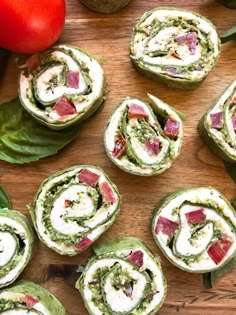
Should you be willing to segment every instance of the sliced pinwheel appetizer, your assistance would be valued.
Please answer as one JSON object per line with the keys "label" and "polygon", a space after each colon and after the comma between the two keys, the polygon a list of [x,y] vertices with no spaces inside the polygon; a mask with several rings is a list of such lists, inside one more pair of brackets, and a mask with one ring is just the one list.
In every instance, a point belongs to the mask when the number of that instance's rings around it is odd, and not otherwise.
{"label": "sliced pinwheel appetizer", "polygon": [[127,5],[132,0],[79,0],[90,9],[97,12],[109,14],[117,11],[121,9]]}
{"label": "sliced pinwheel appetizer", "polygon": [[104,101],[105,85],[105,80],[103,70],[96,60],[82,50],[76,47],[65,45],[60,45],[49,50],[32,56],[26,62],[27,67],[21,72],[19,82],[19,94],[21,103],[28,112],[39,122],[53,129],[61,129],[82,121],[90,116],[97,111]]}
{"label": "sliced pinwheel appetizer", "polygon": [[52,294],[42,287],[32,282],[22,280],[12,286],[0,291],[0,310],[1,314],[11,315],[15,314],[24,315],[34,315],[38,314],[43,315],[65,315],[67,314],[63,306]]}
{"label": "sliced pinwheel appetizer", "polygon": [[137,98],[128,97],[121,102],[112,114],[107,123],[105,129],[104,141],[106,150],[108,156],[117,166],[126,171],[135,175],[148,176],[162,173],[169,168],[180,153],[183,137],[183,123],[179,113],[174,109],[156,97],[148,94],[149,102],[145,103]]}
{"label": "sliced pinwheel appetizer", "polygon": [[87,263],[84,270],[76,284],[76,288],[79,289],[88,312],[92,315],[104,314],[109,315],[120,315],[124,314],[147,315],[155,314],[162,305],[166,295],[166,283],[165,278],[162,272],[160,261],[158,257],[154,257],[144,244],[138,238],[129,237],[111,241],[94,247],[95,255]]}
{"label": "sliced pinwheel appetizer", "polygon": [[134,29],[131,44],[131,58],[134,64],[141,73],[152,79],[157,80],[175,88],[190,89],[195,87],[204,79],[215,64],[220,53],[220,40],[214,25],[204,17],[196,13],[177,8],[167,7],[159,7],[145,13]]}
{"label": "sliced pinwheel appetizer", "polygon": [[236,213],[227,200],[216,189],[210,188],[196,188],[179,190],[169,195],[159,204],[154,215],[152,229],[153,235],[156,242],[165,255],[173,264],[182,269],[190,272],[203,273],[215,270],[220,268],[228,262],[234,256],[236,249]]}
{"label": "sliced pinwheel appetizer", "polygon": [[218,100],[208,111],[202,118],[199,123],[198,129],[200,134],[202,138],[210,147],[217,154],[224,160],[236,163],[236,79],[227,88]]}
{"label": "sliced pinwheel appetizer", "polygon": [[89,246],[104,232],[113,224],[120,210],[120,196],[116,187],[110,180],[106,174],[100,168],[92,166],[83,165],[73,167],[62,171],[50,177],[43,182],[38,191],[35,197],[34,202],[29,208],[35,228],[39,237],[47,246],[60,254],[72,256],[77,254],[84,250]]}
{"label": "sliced pinwheel appetizer", "polygon": [[0,287],[7,286],[15,281],[19,276],[29,262],[32,256],[33,246],[35,237],[34,236],[33,230],[29,221],[24,215],[17,211],[13,210],[4,209],[0,209]]}

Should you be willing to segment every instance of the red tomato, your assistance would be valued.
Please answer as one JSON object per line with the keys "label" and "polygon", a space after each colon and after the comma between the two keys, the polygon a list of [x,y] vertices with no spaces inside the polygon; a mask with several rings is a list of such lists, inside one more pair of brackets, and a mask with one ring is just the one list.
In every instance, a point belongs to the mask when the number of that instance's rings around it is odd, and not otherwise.
{"label": "red tomato", "polygon": [[59,37],[63,29],[65,21],[65,0],[0,0],[0,46],[13,51],[23,53],[33,53],[44,50],[51,46]]}

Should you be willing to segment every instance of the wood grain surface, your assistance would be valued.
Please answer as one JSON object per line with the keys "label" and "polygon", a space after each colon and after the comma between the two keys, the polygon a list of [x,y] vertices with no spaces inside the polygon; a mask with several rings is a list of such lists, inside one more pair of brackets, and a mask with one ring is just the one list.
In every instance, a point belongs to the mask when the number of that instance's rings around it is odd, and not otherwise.
{"label": "wood grain surface", "polygon": [[[168,295],[163,307],[157,314],[163,315],[176,314],[206,315],[219,314],[230,315],[236,314],[236,269],[219,281],[213,289],[205,290],[202,284],[200,275],[186,273],[172,266],[160,252],[152,238],[150,226],[152,213],[157,202],[168,193],[180,188],[212,185],[219,190],[230,200],[236,195],[235,185],[224,170],[223,164],[208,148],[201,140],[196,129],[199,119],[232,80],[236,78],[236,42],[224,44],[219,61],[201,86],[192,91],[180,91],[171,89],[142,77],[132,66],[129,57],[129,44],[133,27],[144,12],[156,6],[174,6],[199,12],[209,18],[216,26],[221,34],[236,23],[236,10],[231,10],[212,0],[171,0],[133,0],[130,5],[119,12],[108,16],[89,11],[77,0],[67,0],[67,15],[65,28],[59,42],[73,44],[86,50],[101,60],[107,79],[107,98],[104,108],[84,128],[76,140],[55,156],[25,165],[15,165],[0,161],[0,183],[8,193],[15,209],[19,210],[28,216],[26,205],[31,201],[41,182],[47,177],[58,171],[68,167],[85,163],[100,166],[117,185],[123,199],[121,212],[116,222],[97,242],[124,236],[136,236],[142,239],[154,253],[160,255],[163,267],[168,283]],[[103,144],[103,131],[105,123],[114,107],[126,96],[137,96],[146,101],[148,92],[157,96],[186,114],[184,145],[180,156],[171,168],[160,176],[147,178],[130,175],[117,168],[106,156]],[[21,277],[37,282],[52,292],[64,305],[70,315],[87,315],[79,292],[73,287],[78,276],[75,271],[77,264],[84,264],[92,252],[90,248],[82,254],[72,258],[60,256],[47,248],[40,241],[33,259]],[[0,86],[0,102],[14,98],[17,94],[18,61],[24,57],[12,54]]]}

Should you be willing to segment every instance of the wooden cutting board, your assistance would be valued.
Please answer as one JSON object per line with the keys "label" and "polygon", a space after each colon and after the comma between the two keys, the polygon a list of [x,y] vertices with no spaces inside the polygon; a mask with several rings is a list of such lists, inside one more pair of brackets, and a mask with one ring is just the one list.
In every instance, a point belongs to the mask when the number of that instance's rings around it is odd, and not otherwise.
{"label": "wooden cutting board", "polygon": [[[203,114],[232,80],[236,78],[236,41],[224,45],[220,59],[203,84],[194,91],[181,91],[170,89],[143,77],[132,67],[129,57],[129,44],[133,27],[144,12],[158,6],[174,6],[195,11],[208,17],[216,26],[221,34],[236,23],[236,10],[231,10],[212,0],[173,1],[158,0],[133,0],[128,7],[117,13],[108,16],[92,12],[80,4],[79,0],[67,0],[67,13],[66,24],[60,42],[74,45],[86,50],[101,60],[107,79],[107,98],[104,108],[85,127],[75,141],[57,155],[26,165],[15,165],[0,161],[0,182],[11,197],[14,208],[28,215],[26,206],[32,199],[41,182],[47,177],[62,169],[81,164],[90,164],[99,166],[105,170],[112,180],[116,183],[123,198],[122,210],[115,224],[100,238],[98,242],[124,236],[136,236],[142,239],[155,254],[159,254],[168,283],[168,295],[163,307],[158,314],[162,315],[177,314],[208,315],[217,314],[232,315],[236,313],[236,269],[219,281],[213,289],[209,290],[204,289],[200,275],[189,274],[172,266],[160,252],[152,238],[150,226],[152,213],[157,202],[168,193],[180,188],[204,186],[212,186],[218,189],[230,200],[236,195],[235,185],[225,171],[222,162],[204,145],[197,132],[197,123]],[[171,169],[158,177],[144,178],[127,174],[113,165],[107,157],[103,145],[103,131],[105,123],[114,107],[126,96],[135,96],[145,100],[148,92],[157,96],[186,114],[184,145],[180,156]],[[37,250],[33,259],[20,278],[35,281],[49,290],[60,300],[71,315],[87,315],[79,292],[73,287],[78,276],[75,271],[77,264],[84,264],[92,252],[90,248],[77,257],[69,258],[58,255],[39,242]],[[0,86],[0,102],[14,98],[17,94],[17,82],[18,70],[16,64],[18,56],[12,55]]]}

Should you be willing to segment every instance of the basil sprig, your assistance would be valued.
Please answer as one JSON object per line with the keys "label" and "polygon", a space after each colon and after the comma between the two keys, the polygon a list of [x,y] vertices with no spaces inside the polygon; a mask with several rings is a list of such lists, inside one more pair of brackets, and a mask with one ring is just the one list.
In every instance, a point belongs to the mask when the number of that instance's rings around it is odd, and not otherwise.
{"label": "basil sprig", "polygon": [[235,26],[231,28],[227,31],[226,32],[222,37],[221,35],[221,42],[224,43],[225,43],[232,40],[236,40],[236,26]]}
{"label": "basil sprig", "polygon": [[0,209],[2,209],[6,208],[11,209],[11,202],[8,196],[2,187],[0,185]]}

